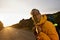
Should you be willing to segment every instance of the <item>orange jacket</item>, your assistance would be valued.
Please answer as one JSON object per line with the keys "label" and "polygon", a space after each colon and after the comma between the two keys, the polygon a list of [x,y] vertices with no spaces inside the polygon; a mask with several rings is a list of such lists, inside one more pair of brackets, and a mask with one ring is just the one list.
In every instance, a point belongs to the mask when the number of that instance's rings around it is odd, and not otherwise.
{"label": "orange jacket", "polygon": [[48,21],[46,16],[44,14],[41,18],[39,23],[36,24],[41,26],[38,26],[41,28],[41,32],[39,33],[37,38],[39,39],[37,40],[59,40],[59,37],[55,27],[50,21]]}

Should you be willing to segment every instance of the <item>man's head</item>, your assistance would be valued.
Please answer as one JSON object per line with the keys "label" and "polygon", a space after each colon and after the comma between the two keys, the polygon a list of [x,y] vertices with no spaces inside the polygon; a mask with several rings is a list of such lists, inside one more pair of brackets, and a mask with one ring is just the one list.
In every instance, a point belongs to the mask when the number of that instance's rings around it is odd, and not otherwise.
{"label": "man's head", "polygon": [[32,9],[31,14],[33,18],[33,19],[36,23],[40,21],[41,15],[38,9]]}
{"label": "man's head", "polygon": [[40,13],[38,9],[32,9],[31,14],[32,15],[39,15]]}

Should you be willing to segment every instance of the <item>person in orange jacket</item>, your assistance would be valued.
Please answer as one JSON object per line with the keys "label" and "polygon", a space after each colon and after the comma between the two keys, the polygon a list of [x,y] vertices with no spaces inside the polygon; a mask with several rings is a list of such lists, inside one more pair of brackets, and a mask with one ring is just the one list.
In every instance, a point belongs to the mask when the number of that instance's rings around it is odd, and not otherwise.
{"label": "person in orange jacket", "polygon": [[34,25],[35,29],[35,30],[37,34],[36,38],[38,39],[36,40],[59,40],[59,37],[55,27],[52,22],[48,21],[46,15],[41,15],[41,14],[38,9],[32,9],[31,13],[32,17],[32,19],[34,22],[35,27]]}

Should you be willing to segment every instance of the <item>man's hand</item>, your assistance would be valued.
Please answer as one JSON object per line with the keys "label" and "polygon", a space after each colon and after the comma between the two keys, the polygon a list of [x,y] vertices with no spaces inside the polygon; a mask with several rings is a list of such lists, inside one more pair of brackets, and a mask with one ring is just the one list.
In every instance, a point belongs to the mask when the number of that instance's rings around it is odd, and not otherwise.
{"label": "man's hand", "polygon": [[41,23],[37,23],[36,25],[35,23],[35,26],[39,26],[40,24]]}

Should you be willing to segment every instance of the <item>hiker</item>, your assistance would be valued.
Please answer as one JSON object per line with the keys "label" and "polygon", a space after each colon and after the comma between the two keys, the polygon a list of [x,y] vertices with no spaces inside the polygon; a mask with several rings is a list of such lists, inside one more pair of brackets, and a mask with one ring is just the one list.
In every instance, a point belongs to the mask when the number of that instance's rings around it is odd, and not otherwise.
{"label": "hiker", "polygon": [[34,20],[34,25],[35,25],[33,29],[34,32],[35,30],[35,33],[34,33],[36,37],[37,40],[59,40],[59,37],[55,27],[56,26],[52,25],[54,24],[47,20],[47,19],[46,15],[41,15],[41,14],[38,9],[32,9],[31,13],[32,17],[33,22]]}

